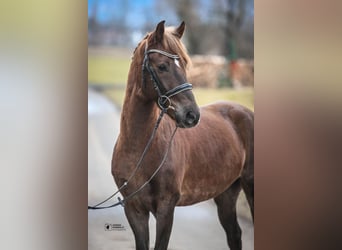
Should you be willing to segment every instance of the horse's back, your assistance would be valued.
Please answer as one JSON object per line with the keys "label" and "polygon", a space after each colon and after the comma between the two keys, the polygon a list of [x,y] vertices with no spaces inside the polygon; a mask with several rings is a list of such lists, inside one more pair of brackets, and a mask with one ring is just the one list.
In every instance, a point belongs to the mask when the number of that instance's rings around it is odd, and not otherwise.
{"label": "horse's back", "polygon": [[231,119],[234,123],[238,123],[241,119],[246,119],[252,121],[254,120],[254,116],[253,112],[246,107],[237,103],[228,101],[219,101],[214,103],[206,105],[200,107],[201,113],[204,112],[209,112],[218,114],[225,118]]}

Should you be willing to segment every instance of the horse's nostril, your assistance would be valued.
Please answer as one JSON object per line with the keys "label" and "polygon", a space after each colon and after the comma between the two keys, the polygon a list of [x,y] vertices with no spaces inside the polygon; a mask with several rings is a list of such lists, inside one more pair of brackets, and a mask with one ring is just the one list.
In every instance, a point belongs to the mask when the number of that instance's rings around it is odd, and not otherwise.
{"label": "horse's nostril", "polygon": [[186,123],[189,125],[193,124],[196,120],[196,118],[197,118],[195,113],[191,111],[189,111],[186,115]]}

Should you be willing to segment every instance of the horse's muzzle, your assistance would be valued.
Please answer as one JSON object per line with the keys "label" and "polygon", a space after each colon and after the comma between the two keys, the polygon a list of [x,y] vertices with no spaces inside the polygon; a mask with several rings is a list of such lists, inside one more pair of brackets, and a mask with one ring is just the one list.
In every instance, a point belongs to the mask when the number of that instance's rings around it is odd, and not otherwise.
{"label": "horse's muzzle", "polygon": [[177,126],[181,128],[190,128],[195,126],[198,124],[200,116],[200,114],[198,110],[188,110],[184,112],[176,112],[176,118]]}

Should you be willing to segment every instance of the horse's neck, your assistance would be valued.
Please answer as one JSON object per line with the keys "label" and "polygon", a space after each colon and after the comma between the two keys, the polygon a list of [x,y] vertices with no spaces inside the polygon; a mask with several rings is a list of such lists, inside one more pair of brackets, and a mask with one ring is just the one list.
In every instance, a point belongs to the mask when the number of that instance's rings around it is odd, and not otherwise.
{"label": "horse's neck", "polygon": [[140,147],[145,144],[152,132],[156,122],[159,114],[159,110],[154,102],[145,102],[136,96],[134,91],[126,95],[122,111],[121,119],[120,132],[120,136],[125,142],[126,145],[130,145],[130,147]]}
{"label": "horse's neck", "polygon": [[125,131],[125,129],[129,130],[138,131],[140,132],[141,130],[147,132],[146,129],[153,126],[157,119],[158,111],[155,104],[151,102],[149,103],[144,103],[137,100],[130,100],[124,104],[122,112],[121,121],[121,126]]}

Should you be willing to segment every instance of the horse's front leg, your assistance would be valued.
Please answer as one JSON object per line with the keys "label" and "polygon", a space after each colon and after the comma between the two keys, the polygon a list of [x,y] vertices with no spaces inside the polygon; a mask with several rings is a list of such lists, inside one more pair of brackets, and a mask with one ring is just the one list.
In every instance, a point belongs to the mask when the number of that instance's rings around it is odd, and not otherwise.
{"label": "horse's front leg", "polygon": [[133,203],[128,201],[125,205],[125,208],[124,208],[126,216],[131,227],[133,231],[135,238],[136,250],[149,250],[149,223],[148,225],[149,219],[149,211],[146,210],[138,207]]}
{"label": "horse's front leg", "polygon": [[172,229],[174,214],[175,207],[179,196],[175,197],[173,197],[169,199],[164,199],[159,202],[156,215],[156,237],[155,250],[167,250],[168,245]]}

